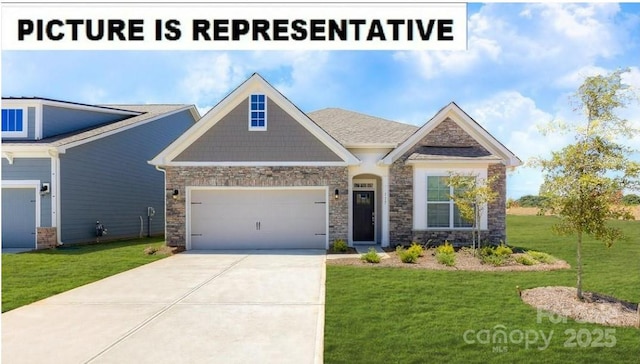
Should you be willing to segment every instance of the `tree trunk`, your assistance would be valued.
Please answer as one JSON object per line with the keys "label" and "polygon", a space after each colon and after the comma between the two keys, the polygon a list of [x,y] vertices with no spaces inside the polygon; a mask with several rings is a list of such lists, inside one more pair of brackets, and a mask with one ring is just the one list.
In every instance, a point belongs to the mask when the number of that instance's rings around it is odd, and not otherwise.
{"label": "tree trunk", "polygon": [[581,254],[582,242],[582,231],[578,231],[577,252],[577,298],[582,301],[583,300],[582,283],[582,258]]}

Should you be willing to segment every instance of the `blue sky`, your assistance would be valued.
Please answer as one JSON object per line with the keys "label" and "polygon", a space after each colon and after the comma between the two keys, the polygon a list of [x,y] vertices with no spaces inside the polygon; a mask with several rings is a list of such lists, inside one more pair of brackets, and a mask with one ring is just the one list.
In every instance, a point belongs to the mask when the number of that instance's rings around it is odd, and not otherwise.
{"label": "blue sky", "polygon": [[[576,4],[572,3],[534,4],[493,3],[481,4],[473,3],[468,6],[468,50],[410,52],[396,51],[230,52],[145,51],[2,51],[2,96],[37,96],[86,103],[194,103],[203,114],[229,92],[254,72],[258,72],[305,112],[328,107],[338,107],[420,126],[450,101],[454,101],[524,161],[534,156],[541,156],[566,144],[571,138],[558,135],[544,137],[538,133],[537,125],[556,119],[583,120],[582,115],[573,111],[569,98],[586,76],[627,67],[631,69],[623,80],[640,91],[640,3]],[[537,194],[542,178],[537,171],[521,166],[509,176],[508,195],[515,198],[525,194]],[[640,105],[635,103],[621,113],[640,127]],[[640,146],[640,138],[626,141],[630,146]]]}

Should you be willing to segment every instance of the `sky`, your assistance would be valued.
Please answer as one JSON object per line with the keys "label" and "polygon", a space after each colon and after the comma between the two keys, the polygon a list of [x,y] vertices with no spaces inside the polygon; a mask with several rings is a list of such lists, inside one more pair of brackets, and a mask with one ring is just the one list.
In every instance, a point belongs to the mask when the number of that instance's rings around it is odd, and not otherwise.
{"label": "sky", "polygon": [[[303,111],[308,112],[329,107],[338,107],[409,124],[422,125],[452,100],[525,162],[534,156],[548,157],[550,150],[558,150],[572,140],[568,135],[542,135],[537,127],[553,120],[584,121],[584,116],[574,108],[571,97],[586,77],[610,72],[619,68],[630,68],[622,80],[633,88],[638,98],[619,113],[640,128],[640,3],[532,3],[469,3],[468,8],[468,48],[463,51],[2,51],[1,92],[3,97],[34,96],[91,104],[179,103],[194,104],[203,114],[252,74],[258,72]],[[508,197],[515,198],[529,194],[537,194],[542,180],[540,172],[525,165],[508,174]],[[632,147],[640,147],[640,137],[622,141]],[[640,161],[640,154],[634,154],[633,159]]]}

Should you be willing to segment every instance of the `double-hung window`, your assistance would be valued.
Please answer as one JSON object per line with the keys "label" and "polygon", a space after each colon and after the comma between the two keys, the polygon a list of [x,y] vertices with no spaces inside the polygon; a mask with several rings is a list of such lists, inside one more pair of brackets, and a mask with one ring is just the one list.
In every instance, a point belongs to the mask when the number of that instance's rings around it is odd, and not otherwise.
{"label": "double-hung window", "polygon": [[249,130],[267,130],[267,114],[266,95],[262,94],[250,94],[249,117]]}
{"label": "double-hung window", "polygon": [[474,225],[460,216],[459,210],[453,201],[450,197],[455,192],[453,188],[448,185],[446,176],[427,176],[427,228],[470,228]]}
{"label": "double-hung window", "polygon": [[19,108],[3,108],[1,112],[2,124],[2,135],[8,137],[27,137],[26,113],[25,109]]}

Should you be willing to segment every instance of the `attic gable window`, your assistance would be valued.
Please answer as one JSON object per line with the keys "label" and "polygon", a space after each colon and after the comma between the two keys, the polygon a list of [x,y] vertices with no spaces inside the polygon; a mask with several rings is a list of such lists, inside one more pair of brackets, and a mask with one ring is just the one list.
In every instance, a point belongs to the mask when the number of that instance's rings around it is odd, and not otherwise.
{"label": "attic gable window", "polygon": [[249,130],[253,131],[256,130],[267,130],[267,116],[266,95],[262,94],[251,94],[249,102]]}
{"label": "attic gable window", "polygon": [[3,108],[1,112],[2,116],[2,135],[5,137],[27,137],[26,110],[21,108]]}

